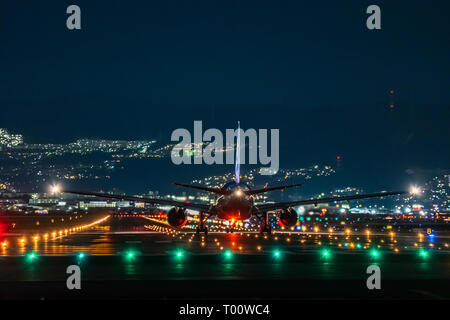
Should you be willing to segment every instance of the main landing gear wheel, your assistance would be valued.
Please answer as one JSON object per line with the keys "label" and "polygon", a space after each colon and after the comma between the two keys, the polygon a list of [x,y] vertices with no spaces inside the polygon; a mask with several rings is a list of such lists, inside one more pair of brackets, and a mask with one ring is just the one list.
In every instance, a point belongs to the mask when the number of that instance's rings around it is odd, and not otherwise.
{"label": "main landing gear wheel", "polygon": [[260,234],[263,234],[265,231],[267,234],[271,234],[271,228],[270,226],[266,224],[262,224],[260,227]]}
{"label": "main landing gear wheel", "polygon": [[200,232],[204,232],[206,236],[208,233],[208,229],[205,225],[205,221],[206,221],[204,214],[201,212],[200,211],[199,224],[196,228],[196,234],[199,234]]}
{"label": "main landing gear wheel", "polygon": [[204,232],[206,236],[208,233],[208,228],[205,226],[197,226],[196,229],[196,234],[199,234],[200,232]]}

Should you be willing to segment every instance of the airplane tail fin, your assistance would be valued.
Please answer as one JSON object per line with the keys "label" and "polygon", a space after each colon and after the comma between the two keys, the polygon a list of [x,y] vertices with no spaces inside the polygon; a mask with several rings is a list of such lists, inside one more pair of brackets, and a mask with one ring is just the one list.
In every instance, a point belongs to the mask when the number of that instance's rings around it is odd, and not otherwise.
{"label": "airplane tail fin", "polygon": [[251,195],[263,193],[277,190],[281,190],[283,191],[284,189],[302,186],[305,184],[293,184],[295,185],[291,185],[281,186],[268,188],[256,189],[243,191],[248,195]]}
{"label": "airplane tail fin", "polygon": [[239,184],[240,182],[240,121],[238,121],[237,138],[236,150],[235,169],[235,180],[236,184]]}

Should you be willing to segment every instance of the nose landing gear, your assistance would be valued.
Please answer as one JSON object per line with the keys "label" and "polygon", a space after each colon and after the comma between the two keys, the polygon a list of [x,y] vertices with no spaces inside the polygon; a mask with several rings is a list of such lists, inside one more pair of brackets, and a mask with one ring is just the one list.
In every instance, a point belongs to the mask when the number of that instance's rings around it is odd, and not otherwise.
{"label": "nose landing gear", "polygon": [[231,225],[230,223],[229,227],[226,228],[226,233],[232,233],[234,232],[234,228],[236,221],[232,220]]}
{"label": "nose landing gear", "polygon": [[268,220],[268,214],[266,213],[265,212],[264,217],[261,222],[260,229],[260,234],[263,234],[265,231],[267,234],[271,234],[271,227]]}
{"label": "nose landing gear", "polygon": [[206,218],[205,220],[205,215],[202,213],[200,213],[199,221],[199,225],[196,228],[196,234],[199,234],[200,232],[204,232],[206,236],[208,233],[208,229],[206,225],[205,227]]}
{"label": "nose landing gear", "polygon": [[267,234],[271,234],[271,226],[265,223],[262,223],[260,227],[260,234],[263,234],[265,231]]}

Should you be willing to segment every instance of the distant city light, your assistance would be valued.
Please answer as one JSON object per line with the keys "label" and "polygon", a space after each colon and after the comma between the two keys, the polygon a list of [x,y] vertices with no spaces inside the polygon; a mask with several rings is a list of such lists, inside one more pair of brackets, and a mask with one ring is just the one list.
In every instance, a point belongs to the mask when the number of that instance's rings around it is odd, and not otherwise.
{"label": "distant city light", "polygon": [[417,195],[421,192],[420,188],[416,186],[412,186],[410,189],[410,191],[413,195]]}

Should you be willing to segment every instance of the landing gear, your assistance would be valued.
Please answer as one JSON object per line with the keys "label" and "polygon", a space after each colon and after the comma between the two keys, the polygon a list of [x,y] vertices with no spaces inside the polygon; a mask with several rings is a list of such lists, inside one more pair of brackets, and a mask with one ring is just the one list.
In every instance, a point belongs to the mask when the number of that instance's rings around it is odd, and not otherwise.
{"label": "landing gear", "polygon": [[234,228],[236,221],[232,220],[228,227],[226,229],[226,233],[232,233],[234,232]]}
{"label": "landing gear", "polygon": [[269,214],[265,213],[260,226],[260,234],[263,234],[265,231],[267,234],[271,234],[271,227],[268,220],[268,215]]}
{"label": "landing gear", "polygon": [[202,214],[204,213],[200,213],[199,221],[199,225],[196,228],[196,234],[199,234],[200,232],[204,232],[206,236],[208,233],[208,229],[205,225],[206,220],[204,215]]}
{"label": "landing gear", "polygon": [[260,227],[260,234],[263,234],[265,231],[267,234],[271,234],[271,229],[270,225],[266,224],[267,223],[262,223]]}
{"label": "landing gear", "polygon": [[208,229],[207,227],[203,225],[204,226],[197,226],[196,229],[196,234],[199,234],[200,232],[204,232],[206,236],[208,233]]}

